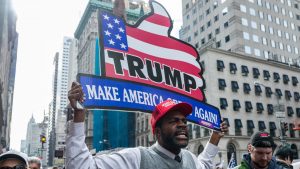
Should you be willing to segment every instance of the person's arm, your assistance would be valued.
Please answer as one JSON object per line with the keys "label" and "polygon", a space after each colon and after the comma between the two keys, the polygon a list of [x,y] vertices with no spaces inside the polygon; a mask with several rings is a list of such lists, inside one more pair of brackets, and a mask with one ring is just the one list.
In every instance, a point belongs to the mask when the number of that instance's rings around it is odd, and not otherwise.
{"label": "person's arm", "polygon": [[210,138],[209,143],[207,143],[203,151],[198,157],[197,159],[199,163],[196,163],[196,165],[197,169],[210,169],[214,167],[213,164],[213,160],[219,151],[218,144],[220,140],[225,134],[228,130],[228,126],[227,126],[226,122],[222,122],[220,127],[221,131],[219,132],[214,130]]}
{"label": "person's arm", "polygon": [[74,115],[73,122],[70,123],[66,141],[66,168],[79,169],[87,168],[92,169],[107,169],[124,168],[128,168],[132,169],[139,168],[140,164],[140,152],[138,148],[127,149],[107,155],[102,155],[93,157],[90,153],[85,143],[84,125],[85,115],[86,110],[78,109],[76,106],[78,101],[82,103],[84,102],[82,88],[80,84],[73,81],[71,90],[68,93],[68,97],[71,106],[74,110]]}
{"label": "person's arm", "polygon": [[227,131],[228,133],[228,126],[224,120],[223,122],[222,122],[220,127],[221,131],[213,131],[213,132],[210,138],[209,143],[214,144],[212,145],[218,146],[218,144],[220,140],[225,134]]}

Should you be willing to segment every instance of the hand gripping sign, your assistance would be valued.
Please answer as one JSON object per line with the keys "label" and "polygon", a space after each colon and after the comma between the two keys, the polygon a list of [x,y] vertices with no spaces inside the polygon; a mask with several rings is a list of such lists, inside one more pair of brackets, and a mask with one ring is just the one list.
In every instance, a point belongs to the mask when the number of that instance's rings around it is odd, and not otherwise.
{"label": "hand gripping sign", "polygon": [[134,25],[127,25],[125,21],[110,13],[104,11],[100,11],[98,16],[99,22],[99,40],[101,76],[86,75],[80,74],[79,80],[86,95],[85,107],[92,108],[151,112],[157,104],[167,99],[171,99],[177,102],[189,102],[193,107],[193,113],[188,118],[188,120],[206,127],[218,130],[220,129],[220,114],[217,108],[204,103],[205,97],[202,89],[204,85],[204,81],[201,75],[203,73],[199,61],[199,55],[196,49],[190,45],[169,35],[173,26],[169,15],[163,6],[156,2],[151,1],[151,12],[143,17]]}

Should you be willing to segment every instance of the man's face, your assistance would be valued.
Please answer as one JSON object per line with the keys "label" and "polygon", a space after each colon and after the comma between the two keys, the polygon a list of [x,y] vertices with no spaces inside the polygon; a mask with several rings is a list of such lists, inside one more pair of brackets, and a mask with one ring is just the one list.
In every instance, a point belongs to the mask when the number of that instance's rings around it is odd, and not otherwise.
{"label": "man's face", "polygon": [[40,169],[40,165],[37,163],[29,163],[29,168],[32,169]]}
{"label": "man's face", "polygon": [[158,135],[160,142],[161,145],[171,151],[174,150],[186,147],[188,144],[189,139],[188,136],[188,129],[186,124],[187,122],[186,118],[181,112],[177,111],[171,111],[173,112],[169,112],[165,117],[163,117],[161,128],[161,132]]}
{"label": "man's face", "polygon": [[5,160],[0,162],[0,169],[3,167],[12,167],[19,166],[20,169],[26,169],[25,165],[19,160],[15,159],[7,159]]}
{"label": "man's face", "polygon": [[253,164],[254,164],[256,168],[258,168],[262,169],[267,168],[272,158],[272,149],[270,146],[269,148],[265,147],[259,147],[249,146],[249,152],[251,156],[251,160]]}

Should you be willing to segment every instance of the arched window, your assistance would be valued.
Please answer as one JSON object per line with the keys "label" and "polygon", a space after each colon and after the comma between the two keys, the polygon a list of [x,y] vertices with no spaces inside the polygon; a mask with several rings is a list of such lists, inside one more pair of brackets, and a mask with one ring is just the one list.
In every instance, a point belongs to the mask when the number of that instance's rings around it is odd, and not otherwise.
{"label": "arched window", "polygon": [[234,144],[233,143],[229,143],[227,146],[227,156],[228,164],[231,158],[232,153],[233,153],[235,154],[235,158],[234,156],[235,160],[237,160],[236,157],[237,156],[236,152],[236,148]]}
{"label": "arched window", "polygon": [[297,146],[294,144],[292,144],[291,147],[292,150],[294,150],[293,157],[294,159],[298,159],[298,153]]}
{"label": "arched window", "polygon": [[201,152],[202,154],[203,149],[204,151],[204,147],[201,143],[201,145],[199,145],[198,150],[198,156]]}

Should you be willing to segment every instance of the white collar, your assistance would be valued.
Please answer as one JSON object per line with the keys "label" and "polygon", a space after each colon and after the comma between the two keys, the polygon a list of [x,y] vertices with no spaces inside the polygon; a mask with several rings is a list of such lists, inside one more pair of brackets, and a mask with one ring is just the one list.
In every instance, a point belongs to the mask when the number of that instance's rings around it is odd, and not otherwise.
{"label": "white collar", "polygon": [[[157,142],[153,145],[157,148],[158,152],[159,151],[171,158],[171,159],[175,159],[175,157],[176,155],[171,152],[163,147]],[[181,157],[182,159],[182,155],[181,150],[179,154],[178,153],[179,157]]]}

